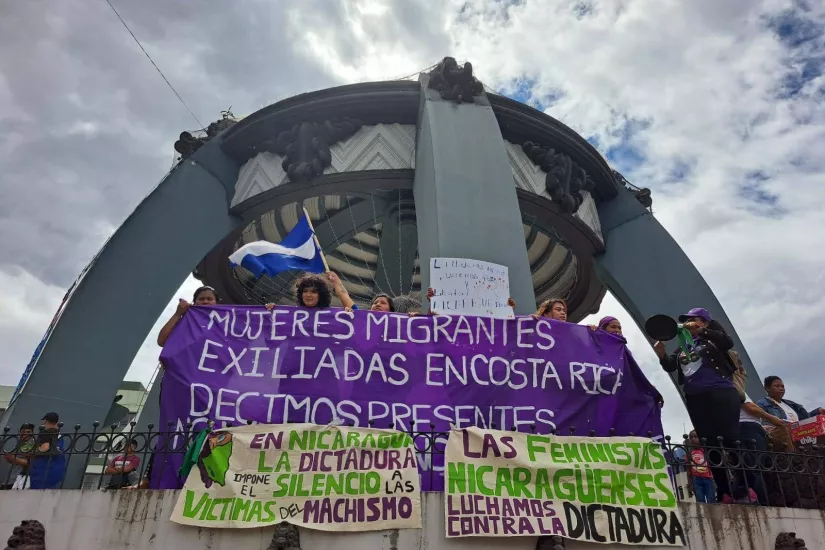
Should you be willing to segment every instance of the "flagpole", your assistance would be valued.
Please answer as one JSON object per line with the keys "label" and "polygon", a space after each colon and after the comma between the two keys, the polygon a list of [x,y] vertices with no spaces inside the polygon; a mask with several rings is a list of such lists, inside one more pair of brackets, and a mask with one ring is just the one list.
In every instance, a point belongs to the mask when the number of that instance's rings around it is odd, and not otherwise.
{"label": "flagpole", "polygon": [[303,212],[312,231],[314,240],[319,251],[320,256],[324,265],[325,271],[328,272],[330,271],[327,261],[324,254],[320,243],[315,233],[313,225],[310,217],[306,208],[303,208]]}

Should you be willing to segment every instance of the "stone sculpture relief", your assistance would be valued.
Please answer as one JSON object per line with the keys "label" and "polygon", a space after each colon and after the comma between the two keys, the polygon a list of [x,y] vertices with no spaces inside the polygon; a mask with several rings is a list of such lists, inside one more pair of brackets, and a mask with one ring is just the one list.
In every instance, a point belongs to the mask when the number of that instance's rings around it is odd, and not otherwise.
{"label": "stone sculpture relief", "polygon": [[536,550],[565,550],[565,540],[562,536],[553,535],[539,538],[536,544]]}
{"label": "stone sculpture relief", "polygon": [[584,200],[583,191],[591,192],[594,188],[595,184],[588,174],[572,160],[569,156],[546,147],[528,141],[523,144],[522,148],[529,158],[546,173],[545,186],[552,201],[560,206],[564,212],[571,214],[575,213]]}
{"label": "stone sculpture relief", "polygon": [[320,122],[305,122],[295,125],[291,129],[280,132],[273,140],[264,141],[256,151],[252,152],[251,157],[265,151],[285,156],[281,166],[292,182],[309,181],[315,177],[323,174],[324,169],[331,164],[332,159],[330,146],[349,138],[361,128],[362,123],[358,120],[347,117]]}
{"label": "stone sculpture relief", "polygon": [[463,67],[459,66],[455,58],[445,57],[429,74],[428,88],[438,91],[442,99],[459,103],[475,103],[475,97],[483,92],[483,84],[473,76],[473,70],[471,62],[466,62]]}
{"label": "stone sculpture relief", "polygon": [[24,520],[21,524],[13,529],[12,535],[7,542],[6,550],[45,550],[45,528],[38,520]]}
{"label": "stone sculpture relief", "polygon": [[796,533],[792,532],[783,532],[777,536],[775,544],[775,550],[807,550],[804,540],[796,537]]}
{"label": "stone sculpture relief", "polygon": [[230,127],[237,122],[231,110],[227,110],[221,112],[222,118],[212,123],[205,129],[206,137],[197,137],[185,131],[180,134],[179,139],[174,145],[175,150],[180,154],[182,160],[187,158],[196,152],[198,149],[225,129]]}
{"label": "stone sculpture relief", "polygon": [[284,522],[276,524],[272,540],[267,550],[301,550],[300,543],[300,537],[298,528],[291,524]]}
{"label": "stone sculpture relief", "polygon": [[622,174],[615,170],[612,170],[613,176],[615,182],[618,186],[622,186],[631,191],[639,202],[646,208],[651,208],[652,204],[651,189],[637,187],[630,183]]}

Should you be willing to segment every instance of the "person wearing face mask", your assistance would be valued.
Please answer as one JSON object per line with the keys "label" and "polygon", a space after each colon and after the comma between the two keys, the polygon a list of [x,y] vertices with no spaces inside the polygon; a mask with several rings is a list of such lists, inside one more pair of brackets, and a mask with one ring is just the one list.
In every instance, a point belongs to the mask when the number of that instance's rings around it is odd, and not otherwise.
{"label": "person wearing face mask", "polygon": [[157,342],[160,347],[163,347],[174,329],[191,305],[200,306],[215,306],[218,302],[218,294],[214,288],[207,286],[202,286],[194,292],[192,303],[187,302],[186,300],[180,299],[176,310],[172,316],[161,329],[158,335]]}
{"label": "person wearing face mask", "polygon": [[[732,379],[733,368],[726,353],[733,348],[733,341],[720,324],[712,319],[711,314],[704,308],[694,308],[678,319],[690,333],[694,343],[687,350],[679,349],[674,354],[668,354],[664,342],[654,342],[653,348],[660,360],[660,364],[666,372],[677,372],[678,380],[683,386],[687,411],[700,438],[704,439],[709,447],[719,446],[719,437],[725,447],[735,448],[735,442],[740,438],[739,421],[741,399]],[[718,501],[747,500],[746,490],[737,486],[735,496],[728,479],[727,471],[723,468],[711,468],[718,492]],[[709,449],[708,453],[714,463],[722,463],[722,458],[717,450]]]}

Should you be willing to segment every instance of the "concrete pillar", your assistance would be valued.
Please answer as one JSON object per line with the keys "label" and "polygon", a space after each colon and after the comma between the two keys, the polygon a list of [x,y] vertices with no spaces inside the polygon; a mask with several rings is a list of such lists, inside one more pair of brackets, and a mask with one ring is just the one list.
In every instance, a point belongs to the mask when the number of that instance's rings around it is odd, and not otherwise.
{"label": "concrete pillar", "polygon": [[[695,307],[703,307],[710,311],[714,319],[720,322],[732,338],[748,373],[747,392],[752,399],[759,399],[765,395],[761,380],[725,311],[704,279],[676,242],[650,212],[644,208],[630,191],[621,187],[617,197],[598,206],[606,251],[596,257],[596,267],[600,278],[630,314],[642,330],[646,319],[655,314],[661,313],[676,317]],[[672,352],[676,345],[672,341],[667,347]]]}
{"label": "concrete pillar", "polygon": [[[210,249],[240,223],[240,219],[229,214],[229,198],[237,177],[238,165],[222,152],[216,138],[180,164],[144,199],[104,246],[69,299],[62,314],[21,392],[1,418],[2,426],[18,427],[22,422],[38,422],[47,411],[58,412],[67,432],[72,432],[74,424],[80,424],[83,431],[91,431],[93,421],[103,422],[119,387],[136,353],[165,306],[191,271]],[[84,461],[82,456],[75,456],[70,463],[65,486],[78,487],[82,477]]]}
{"label": "concrete pillar", "polygon": [[413,195],[407,191],[398,191],[398,201],[388,200],[382,224],[379,256],[374,281],[374,293],[383,292],[395,296],[410,294],[415,258],[418,247],[418,239]]}
{"label": "concrete pillar", "polygon": [[441,99],[436,91],[427,89],[428,76],[422,75],[422,87],[417,136],[414,189],[418,234],[418,243],[423,289],[429,287],[429,264],[432,257],[456,257],[477,259],[507,266],[509,270],[511,294],[517,305],[517,313],[523,314],[535,312],[535,300],[517,194],[499,126],[485,94],[476,97],[476,102],[459,104]]}

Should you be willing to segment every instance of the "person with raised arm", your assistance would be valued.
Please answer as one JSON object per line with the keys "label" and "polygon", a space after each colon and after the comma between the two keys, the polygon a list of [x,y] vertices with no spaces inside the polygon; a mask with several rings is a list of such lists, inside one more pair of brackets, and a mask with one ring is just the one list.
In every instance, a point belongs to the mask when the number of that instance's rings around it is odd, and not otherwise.
{"label": "person with raised arm", "polygon": [[[720,324],[713,320],[709,312],[702,308],[693,308],[686,314],[680,316],[679,320],[690,334],[692,341],[672,354],[668,354],[664,342],[654,342],[653,348],[665,372],[676,372],[679,383],[683,386],[686,408],[699,437],[705,439],[708,446],[708,454],[718,457],[719,453],[714,447],[718,447],[720,437],[724,447],[734,449],[739,436],[739,417],[741,400],[732,378],[733,369],[726,354],[733,346],[733,341]],[[718,501],[728,502],[731,498],[746,501],[748,496],[741,494],[733,495],[727,472],[723,467],[712,468],[718,492]],[[710,462],[720,463],[720,458]]]}
{"label": "person with raised arm", "polygon": [[[299,307],[314,308],[331,308],[331,294],[329,286],[331,284],[334,292],[345,310],[351,312],[358,308],[350,296],[337,274],[329,270],[326,275],[326,279],[318,275],[310,274],[300,277],[296,283],[296,303]],[[272,309],[273,304],[267,304],[267,309]]]}
{"label": "person with raised arm", "polygon": [[[431,287],[427,289],[426,296],[428,300],[428,308],[427,315],[435,315],[435,312],[433,312],[431,303],[432,299],[435,295],[435,290]],[[516,303],[512,297],[509,297],[508,300],[507,305],[512,308],[516,308]]]}
{"label": "person with raised arm", "polygon": [[174,313],[171,317],[161,329],[158,335],[157,342],[160,347],[163,347],[174,329],[190,307],[193,305],[200,306],[213,306],[218,303],[219,298],[216,290],[209,286],[201,286],[194,293],[192,303],[187,302],[186,300],[180,299],[177,307]]}

